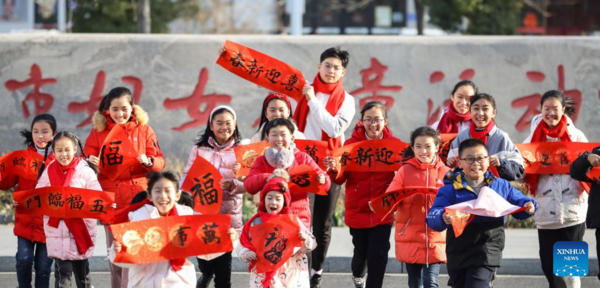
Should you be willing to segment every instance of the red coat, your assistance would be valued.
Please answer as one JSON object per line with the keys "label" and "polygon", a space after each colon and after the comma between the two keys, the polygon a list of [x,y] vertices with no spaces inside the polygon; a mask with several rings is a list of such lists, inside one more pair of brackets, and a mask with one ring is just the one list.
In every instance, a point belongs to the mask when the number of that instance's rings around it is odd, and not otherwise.
{"label": "red coat", "polygon": [[[14,235],[21,237],[33,242],[45,243],[46,241],[43,224],[43,216],[38,216],[27,214],[15,213],[15,218]],[[7,177],[0,182],[0,190],[7,190],[13,187],[17,186],[14,191],[21,191],[35,189],[38,181],[36,180],[28,180],[16,175],[11,175],[13,176]],[[54,155],[50,151],[46,163],[50,163],[54,159]],[[35,146],[31,146],[26,150],[30,151],[37,152]]]}
{"label": "red coat", "polygon": [[[253,195],[260,192],[266,183],[268,177],[271,176],[275,168],[269,164],[264,156],[260,156],[255,161],[248,175],[244,180],[244,186],[247,192]],[[292,193],[292,198],[290,207],[293,212],[298,215],[306,227],[311,227],[310,224],[311,215],[308,197],[308,193]],[[322,170],[309,155],[294,147],[294,155],[295,159],[290,167],[286,169],[288,172],[297,166],[304,164],[311,166],[318,174],[324,173]],[[325,177],[326,181],[323,187],[327,192],[330,188],[331,183],[329,177]]]}
{"label": "red coat", "polygon": [[[137,163],[124,172],[114,181],[112,181],[102,174],[98,174],[98,179],[104,191],[114,192],[117,209],[121,209],[130,204],[133,197],[140,192],[146,190],[147,186],[147,180],[145,177],[149,171],[161,171],[165,165],[163,153],[160,149],[155,133],[151,127],[147,125],[148,121],[147,113],[138,106],[134,104],[134,109],[138,124],[132,129],[127,131],[128,137],[132,144],[135,150],[139,154],[145,154],[150,158],[152,158],[153,166],[146,167],[139,163]],[[98,156],[103,143],[111,130],[106,129],[106,118],[96,111],[93,120],[94,126],[85,142],[84,151],[88,157],[91,155]]]}
{"label": "red coat", "polygon": [[[389,215],[383,220],[372,212],[368,206],[368,202],[382,194],[385,193],[393,178],[395,173],[393,171],[389,172],[363,172],[351,171],[340,174],[330,169],[328,173],[335,184],[341,185],[346,183],[345,190],[345,222],[349,227],[357,229],[370,228],[383,224],[390,225],[393,223],[393,214]],[[359,123],[355,128],[351,137],[345,141],[344,145],[348,145],[354,143],[367,140],[364,127]],[[383,139],[400,140],[393,136],[390,130],[386,127],[383,132]]]}
{"label": "red coat", "polygon": [[[445,251],[446,245],[446,232],[437,232],[426,225],[426,217],[428,212],[431,208],[436,197],[432,195],[417,194],[405,199],[400,203],[396,214],[395,243],[396,259],[402,262],[414,264],[445,263],[447,260]],[[393,181],[388,190],[393,191],[403,188],[439,188],[444,186],[443,179],[445,175],[449,170],[438,157],[434,164],[423,164],[414,157],[404,163],[404,164],[398,171]]]}

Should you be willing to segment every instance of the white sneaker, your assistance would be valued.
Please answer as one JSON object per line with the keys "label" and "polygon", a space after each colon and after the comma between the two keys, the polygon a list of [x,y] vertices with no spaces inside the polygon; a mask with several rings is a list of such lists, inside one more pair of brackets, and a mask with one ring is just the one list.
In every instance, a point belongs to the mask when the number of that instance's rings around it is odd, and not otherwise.
{"label": "white sneaker", "polygon": [[356,277],[352,276],[354,285],[355,285],[355,288],[365,288],[366,283],[365,278],[366,277]]}

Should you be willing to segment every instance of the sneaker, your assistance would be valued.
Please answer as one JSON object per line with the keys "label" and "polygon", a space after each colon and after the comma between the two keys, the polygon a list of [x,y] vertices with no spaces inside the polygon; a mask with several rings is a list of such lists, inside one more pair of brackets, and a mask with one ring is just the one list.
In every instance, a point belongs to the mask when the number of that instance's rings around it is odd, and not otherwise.
{"label": "sneaker", "polygon": [[322,276],[323,275],[316,274],[312,276],[310,280],[310,288],[320,288],[320,284]]}
{"label": "sneaker", "polygon": [[366,283],[365,278],[366,277],[356,277],[352,276],[354,285],[355,288],[365,288]]}

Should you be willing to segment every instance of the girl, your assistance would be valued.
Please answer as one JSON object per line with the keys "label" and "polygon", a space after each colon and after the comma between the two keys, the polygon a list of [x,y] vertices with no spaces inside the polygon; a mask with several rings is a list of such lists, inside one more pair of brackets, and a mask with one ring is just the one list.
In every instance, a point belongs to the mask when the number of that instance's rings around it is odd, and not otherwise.
{"label": "girl", "polygon": [[[96,219],[85,219],[79,218],[61,219],[54,217],[44,216],[44,228],[48,249],[48,257],[55,258],[55,269],[56,287],[70,287],[73,275],[77,288],[92,287],[88,276],[89,272],[89,264],[88,260],[93,254],[97,232]],[[102,191],[96,175],[97,171],[95,165],[75,156],[82,146],[78,138],[70,132],[64,131],[55,135],[53,141],[46,147],[45,156],[51,146],[56,159],[48,164],[47,170],[42,167],[42,172],[36,188],[55,186],[71,187]],[[86,157],[85,153],[81,154]]]}
{"label": "girl", "polygon": [[446,107],[441,115],[441,117],[437,122],[432,125],[432,128],[437,130],[441,133],[458,133],[469,128],[471,121],[471,114],[469,113],[470,103],[470,98],[479,92],[477,86],[472,81],[464,80],[457,83],[451,93],[451,103]]}
{"label": "girl", "polygon": [[[49,287],[51,268],[53,260],[47,256],[46,239],[43,226],[43,217],[32,215],[15,213],[15,221],[14,234],[18,238],[16,258],[17,278],[19,287],[31,287],[32,273],[32,267],[35,267],[35,287]],[[55,118],[49,114],[40,114],[35,117],[32,122],[30,131],[24,130],[20,133],[25,139],[24,143],[27,147],[28,151],[36,152],[43,155],[47,144],[56,133],[57,125]],[[37,183],[35,180],[28,180],[22,177],[16,175],[12,175],[3,179],[0,183],[0,190],[7,190],[16,186],[15,191],[24,191],[34,189]],[[51,153],[47,158],[50,161],[54,160],[54,154]]]}
{"label": "girl", "polygon": [[[336,169],[337,161],[332,157],[325,157],[324,162],[328,168],[328,174],[335,184],[340,185],[346,183],[345,216],[345,222],[350,228],[350,233],[353,237],[354,251],[352,262],[352,270],[355,287],[365,287],[365,275],[368,269],[368,277],[366,283],[366,287],[382,287],[390,246],[389,239],[393,221],[392,214],[382,220],[369,209],[369,202],[373,199],[384,193],[394,177],[394,172],[356,172],[352,171],[339,174]],[[356,125],[351,137],[345,141],[345,145],[367,140],[380,139],[391,139],[401,141],[394,137],[387,126],[388,121],[385,105],[378,101],[367,102],[361,111],[361,120]]]}
{"label": "girl", "polygon": [[[405,199],[400,203],[396,215],[396,257],[398,261],[406,263],[408,278],[408,284],[410,288],[428,287],[439,287],[438,276],[441,264],[446,262],[446,254],[445,231],[439,232],[433,230],[426,225],[427,214],[436,197],[424,194],[416,194]],[[390,192],[405,188],[433,188],[438,189],[443,186],[444,175],[451,169],[447,168],[437,155],[439,145],[441,140],[437,131],[429,127],[420,127],[412,132],[410,138],[410,149],[405,149],[403,166],[399,169],[387,191]]]}
{"label": "girl", "polygon": [[[236,160],[234,148],[240,144],[241,138],[237,125],[235,111],[227,106],[217,106],[211,111],[205,131],[198,139],[190,154],[187,164],[184,170],[182,181],[186,178],[187,174],[197,157],[202,157],[219,170],[223,178],[220,184],[223,190],[220,214],[231,214],[231,226],[240,234],[242,226],[242,212],[244,187],[242,182],[236,179],[236,175],[241,166]],[[231,287],[231,263],[232,259],[231,252],[206,255],[198,259],[199,267],[202,275],[198,280],[198,287],[207,287],[215,276],[215,287]]]}
{"label": "girl", "polygon": [[[264,100],[262,108],[259,128],[255,134],[251,138],[251,143],[263,141],[266,135],[263,135],[263,129],[266,123],[276,118],[282,118],[292,120],[293,118],[291,107],[291,104],[287,96],[283,94],[275,93],[276,94],[271,94]],[[305,139],[305,135],[296,128],[294,135],[295,139]]]}
{"label": "girl", "polygon": [[519,151],[510,139],[508,134],[498,128],[495,124],[494,118],[496,115],[496,105],[494,97],[488,94],[480,93],[470,98],[470,112],[472,121],[469,129],[461,132],[452,142],[449,150],[447,164],[448,167],[454,167],[457,162],[459,144],[463,141],[467,139],[473,138],[481,140],[485,143],[490,154],[489,159],[490,165],[497,169],[498,175],[505,180],[512,181],[519,179],[524,175],[523,159]]}
{"label": "girl", "polygon": [[[588,208],[588,195],[583,189],[579,182],[564,174],[550,174],[548,175],[526,175],[525,180],[530,192],[538,203],[540,211],[534,217],[538,230],[540,248],[539,252],[543,271],[551,287],[567,287],[564,280],[568,280],[570,287],[580,287],[580,277],[558,277],[554,274],[552,257],[554,243],[558,241],[582,241],[585,230],[586,213]],[[523,143],[550,142],[589,142],[584,134],[576,128],[568,115],[572,115],[576,111],[570,98],[565,99],[562,93],[553,89],[545,93],[541,99],[541,114],[534,116],[531,122],[531,133]]]}
{"label": "girl", "polygon": [[[195,214],[192,208],[178,203],[182,201],[184,194],[178,189],[179,177],[176,172],[164,171],[162,172],[150,172],[148,175],[148,191],[146,195],[140,193],[134,198],[138,198],[140,194],[146,197],[143,201],[134,203],[124,210],[130,210],[127,221],[137,221],[149,219],[154,219],[162,217],[184,215],[191,215]],[[117,265],[128,268],[128,287],[195,287],[196,281],[195,268],[193,264],[184,258],[145,264],[134,264],[114,263]],[[117,252],[121,252],[123,245],[118,242],[113,242],[113,247],[109,248],[109,259],[113,262]],[[232,228],[229,232],[233,240],[238,236]],[[186,202],[190,202],[188,198]]]}
{"label": "girl", "polygon": [[[141,107],[134,105],[131,91],[123,86],[112,89],[102,100],[97,111],[93,117],[93,128],[88,137],[84,149],[85,153],[89,156],[89,160],[96,165],[99,164],[102,145],[112,128],[119,125],[126,129],[126,133],[134,148],[139,162],[125,170],[115,181],[111,181],[108,177],[103,174],[99,175],[99,181],[104,191],[114,192],[116,205],[121,209],[129,205],[134,195],[147,188],[147,180],[144,176],[150,171],[161,171],[164,167],[164,158],[159,146],[153,129],[147,125],[149,118],[147,114]],[[113,288],[126,287],[127,271],[108,263],[111,271],[111,284]],[[111,246],[113,237],[111,233],[105,226],[107,247]]]}
{"label": "girl", "polygon": [[271,177],[260,192],[261,200],[258,213],[251,218],[244,226],[243,232],[241,238],[241,245],[236,246],[236,252],[242,262],[251,263],[249,268],[250,274],[249,287],[253,288],[272,287],[309,287],[309,281],[308,260],[306,254],[316,247],[315,240],[309,229],[298,218],[298,224],[300,227],[299,237],[303,242],[302,247],[288,247],[295,250],[295,252],[288,261],[276,271],[270,273],[258,274],[255,267],[257,258],[256,252],[252,244],[252,236],[249,229],[253,226],[282,215],[292,213],[289,207],[291,196],[288,186],[289,176],[285,170],[281,169],[276,169]]}
{"label": "girl", "polygon": [[[277,168],[284,169],[290,171],[297,166],[304,164],[311,166],[318,174],[318,179],[319,183],[324,185],[324,189],[328,190],[330,186],[330,180],[309,155],[292,146],[294,139],[293,135],[295,128],[291,121],[283,118],[276,118],[265,125],[265,132],[267,136],[265,140],[270,146],[265,152],[263,156],[258,157],[255,162],[244,182],[245,189],[251,194],[256,194],[263,188],[271,174]],[[290,207],[293,213],[298,215],[306,227],[310,227],[310,220],[311,216],[308,197],[308,193],[292,193]]]}

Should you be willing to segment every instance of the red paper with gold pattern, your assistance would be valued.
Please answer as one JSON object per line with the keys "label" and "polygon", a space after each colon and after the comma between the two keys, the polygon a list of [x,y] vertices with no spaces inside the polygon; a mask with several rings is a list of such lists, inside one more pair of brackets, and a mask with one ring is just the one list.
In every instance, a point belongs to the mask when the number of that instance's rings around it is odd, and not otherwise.
{"label": "red paper with gold pattern", "polygon": [[590,151],[599,145],[599,143],[565,142],[539,142],[541,143],[516,144],[524,159],[525,173],[530,174],[569,174],[569,170],[572,163],[581,154],[586,151]]}
{"label": "red paper with gold pattern", "polygon": [[344,146],[333,151],[332,155],[339,158],[338,162],[341,164],[341,172],[350,171],[367,171],[372,172],[393,171],[397,171],[401,165],[403,151],[409,147],[409,144],[396,140],[386,139],[380,140],[366,140]]}
{"label": "red paper with gold pattern", "polygon": [[22,214],[45,215],[60,218],[87,218],[98,219],[104,221],[112,221],[114,214],[114,210],[110,205],[114,203],[114,193],[70,187],[44,187],[25,191],[21,191],[13,193],[13,199],[20,204],[16,208],[16,212]]}
{"label": "red paper with gold pattern", "polygon": [[222,201],[223,192],[220,183],[223,178],[219,171],[209,162],[202,157],[198,156],[190,168],[184,181],[181,187],[182,190],[189,192],[193,195],[194,201],[194,210],[199,212],[204,215],[217,214],[219,213]]}
{"label": "red paper with gold pattern", "polygon": [[373,199],[370,204],[375,214],[379,216],[382,220],[386,218],[388,214],[394,211],[398,206],[402,200],[413,195],[418,194],[424,194],[431,195],[435,196],[437,193],[437,189],[429,188],[407,188],[385,193]]}
{"label": "red paper with gold pattern", "polygon": [[150,263],[193,256],[222,252],[228,252],[233,250],[232,241],[227,231],[230,227],[230,214],[222,215],[202,215],[170,216],[112,225],[110,227],[116,241],[124,245],[124,249],[117,253],[114,261],[118,263],[131,263],[135,264]]}
{"label": "red paper with gold pattern", "polygon": [[458,134],[454,133],[446,133],[444,134],[440,134],[441,140],[440,146],[438,154],[444,163],[448,162],[447,161],[447,158],[452,141],[455,139]]}
{"label": "red paper with gold pattern", "polygon": [[0,181],[11,175],[17,175],[28,180],[37,180],[38,172],[43,162],[43,156],[36,152],[23,150],[21,150],[12,152],[0,157]]}
{"label": "red paper with gold pattern", "polygon": [[313,193],[319,195],[327,195],[327,191],[325,191],[323,185],[319,184],[317,179],[318,175],[314,169],[308,165],[303,164],[296,167],[290,171],[290,185],[289,185],[291,193]]}
{"label": "red paper with gold pattern", "polygon": [[325,171],[327,169],[322,161],[325,157],[330,155],[330,151],[328,149],[328,144],[326,141],[308,140],[300,139],[296,139],[294,142],[296,146],[299,150],[308,154],[315,162],[319,167]]}
{"label": "red paper with gold pattern", "polygon": [[133,165],[134,165],[140,162],[136,159],[138,155],[126,134],[125,128],[121,125],[115,125],[104,140],[99,158],[99,173],[105,175],[112,181],[116,180],[123,172],[127,170]]}
{"label": "red paper with gold pattern", "polygon": [[227,40],[224,47],[226,50],[218,59],[216,63],[232,73],[240,77],[267,89],[287,95],[299,102],[303,96],[302,91],[303,87],[306,83],[304,77],[300,71],[294,67],[270,56],[237,43]]}
{"label": "red paper with gold pattern", "polygon": [[472,221],[475,216],[471,214],[463,212],[450,209],[445,209],[445,213],[449,214],[447,215],[453,216],[451,223],[454,233],[454,234],[456,238],[460,236],[464,231],[464,230],[468,224]]}
{"label": "red paper with gold pattern", "polygon": [[234,148],[235,153],[237,161],[241,164],[241,167],[237,174],[238,177],[243,176],[247,176],[255,161],[257,157],[264,155],[264,150],[270,146],[264,141],[259,142],[246,145],[241,145]]}
{"label": "red paper with gold pattern", "polygon": [[256,254],[258,259],[256,263],[256,269],[258,273],[264,273],[274,271],[286,263],[293,254],[295,247],[301,247],[303,243],[298,236],[300,230],[296,214],[286,214],[281,216],[251,227],[250,231],[253,245],[256,250]]}

